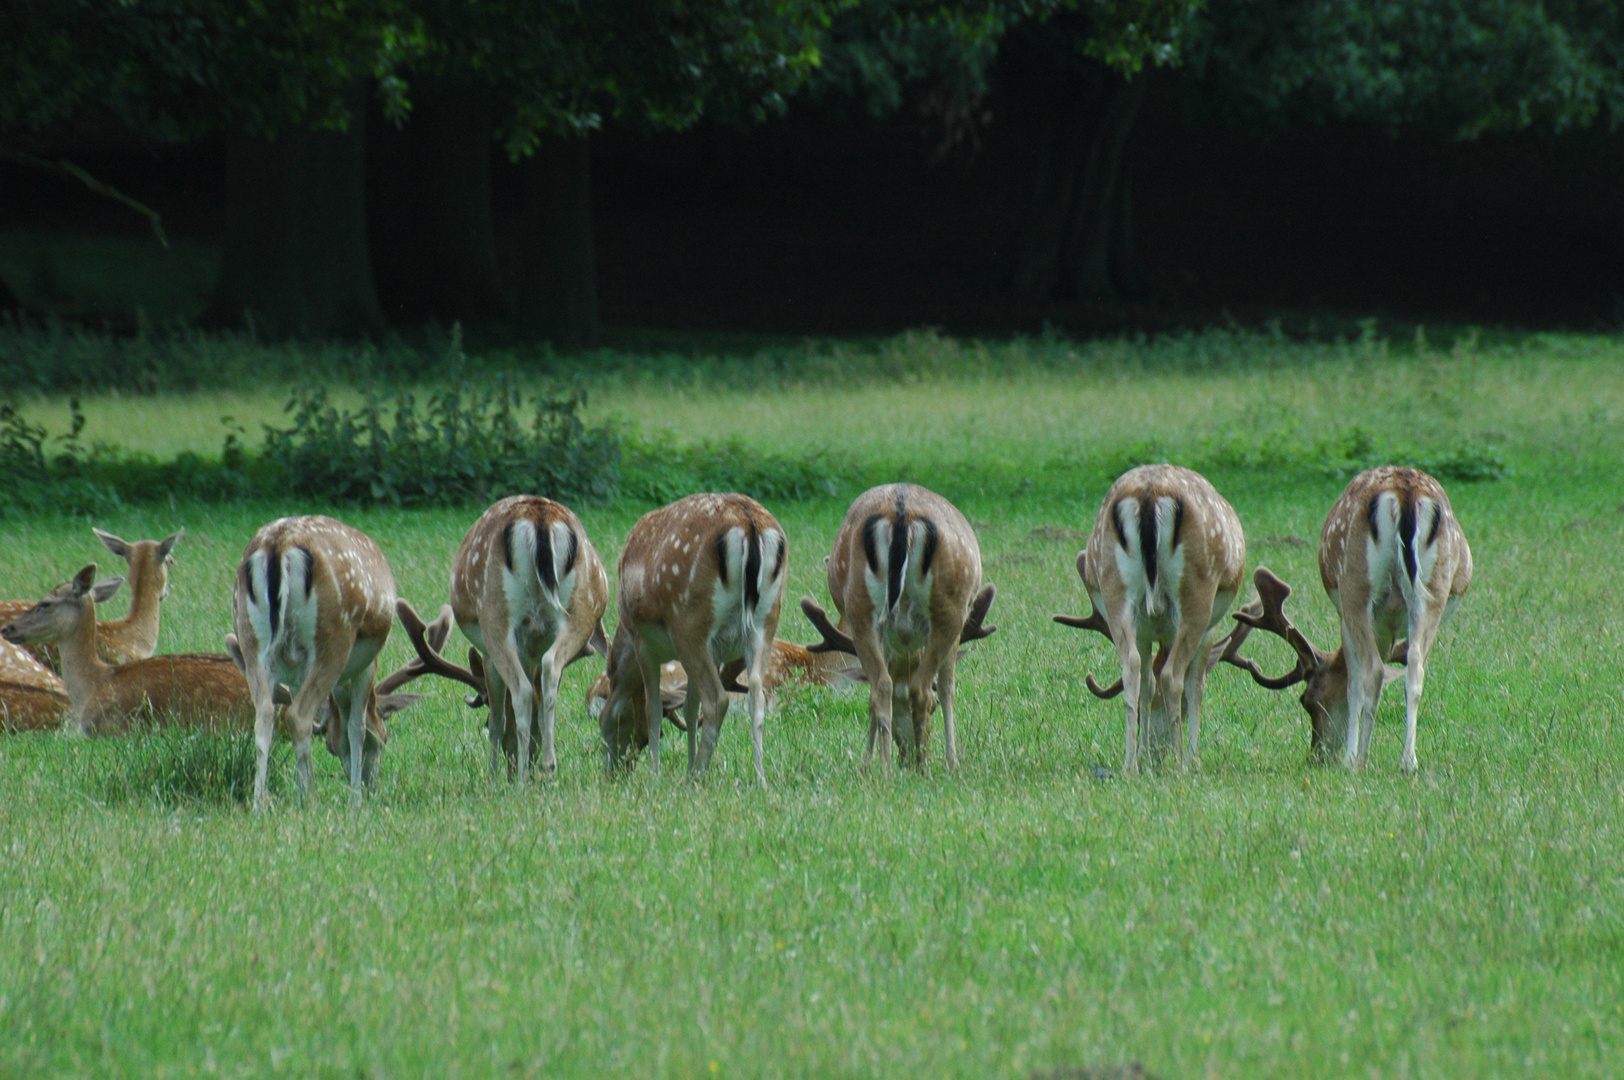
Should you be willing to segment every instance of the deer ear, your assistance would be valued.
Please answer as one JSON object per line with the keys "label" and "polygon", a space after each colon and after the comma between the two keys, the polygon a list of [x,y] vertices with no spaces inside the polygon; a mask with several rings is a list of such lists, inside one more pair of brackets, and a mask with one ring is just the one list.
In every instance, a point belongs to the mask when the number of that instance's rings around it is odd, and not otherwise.
{"label": "deer ear", "polygon": [[129,544],[121,538],[97,528],[93,527],[93,532],[109,551],[115,555],[126,560],[130,557],[131,549]]}
{"label": "deer ear", "polygon": [[98,604],[104,603],[112,598],[119,590],[126,580],[123,576],[104,580],[95,584],[91,591],[92,599]]}
{"label": "deer ear", "polygon": [[159,561],[167,560],[173,550],[184,537],[184,528],[172,534],[159,543],[156,552]]}
{"label": "deer ear", "polygon": [[72,593],[75,598],[82,598],[90,593],[94,585],[97,568],[96,564],[90,564],[79,571],[71,581]]}

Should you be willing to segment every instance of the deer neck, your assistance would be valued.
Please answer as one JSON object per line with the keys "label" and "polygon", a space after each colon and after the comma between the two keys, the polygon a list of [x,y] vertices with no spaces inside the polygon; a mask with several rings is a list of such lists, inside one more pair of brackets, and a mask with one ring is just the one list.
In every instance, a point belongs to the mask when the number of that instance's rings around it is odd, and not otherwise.
{"label": "deer neck", "polygon": [[138,656],[150,655],[156,651],[160,622],[160,589],[152,587],[153,569],[145,560],[138,560],[130,565],[129,584],[131,592],[130,609],[125,617],[102,624],[102,635],[114,637],[128,652]]}
{"label": "deer neck", "polygon": [[61,638],[58,643],[62,664],[62,678],[72,704],[73,713],[81,719],[89,705],[112,681],[114,669],[99,658],[96,647],[96,623],[94,606],[87,603],[72,631]]}

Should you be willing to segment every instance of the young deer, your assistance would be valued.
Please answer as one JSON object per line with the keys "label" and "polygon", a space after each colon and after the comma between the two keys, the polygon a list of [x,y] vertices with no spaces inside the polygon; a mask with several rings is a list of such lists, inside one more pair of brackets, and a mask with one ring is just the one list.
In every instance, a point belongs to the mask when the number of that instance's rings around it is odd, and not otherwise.
{"label": "young deer", "polygon": [[121,734],[138,722],[169,723],[219,730],[245,727],[252,710],[246,683],[227,656],[183,654],[152,657],[120,665],[107,664],[97,653],[96,602],[116,589],[118,581],[95,584],[96,565],[83,568],[72,580],[54,589],[28,611],[5,626],[0,633],[9,643],[52,642],[59,646],[69,710],[69,729],[83,735]]}
{"label": "young deer", "polygon": [[295,745],[297,786],[301,796],[308,796],[312,777],[311,742],[319,713],[333,697],[348,745],[348,775],[354,803],[360,803],[364,784],[375,778],[382,746],[369,744],[365,734],[377,705],[374,687],[375,662],[394,622],[395,584],[389,565],[375,543],[363,533],[328,517],[308,516],[279,519],[261,528],[249,543],[237,572],[233,602],[234,629],[253,703],[257,758],[253,804],[256,811],[265,809],[268,762],[275,725],[275,694],[278,683],[294,688],[286,720]]}
{"label": "young deer", "polygon": [[[160,601],[168,595],[168,572],[173,563],[172,550],[185,534],[183,529],[160,541],[144,540],[131,543],[94,527],[93,532],[112,553],[125,560],[128,566],[127,578],[131,592],[130,608],[124,618],[100,622],[97,627],[97,652],[107,663],[120,664],[149,657],[155,653],[159,636]],[[61,661],[53,644],[35,643],[28,649],[53,672],[61,672]],[[34,606],[30,601],[0,601],[0,626],[15,619]]]}
{"label": "young deer", "polygon": [[828,588],[870,687],[869,726],[865,762],[871,761],[877,748],[883,763],[889,764],[894,740],[904,764],[922,766],[927,756],[930,719],[939,699],[942,708],[947,767],[957,768],[954,683],[960,641],[969,619],[971,603],[983,589],[978,541],[966,518],[946,499],[919,486],[904,483],[877,487],[859,496],[850,507],[835,540],[827,569]]}
{"label": "young deer", "polygon": [[1305,681],[1301,700],[1312,720],[1314,756],[1322,761],[1340,754],[1345,766],[1358,770],[1366,763],[1376,707],[1385,684],[1402,676],[1405,682],[1406,714],[1401,769],[1408,773],[1417,769],[1416,730],[1426,664],[1441,625],[1470,587],[1473,566],[1469,546],[1441,485],[1429,475],[1413,468],[1386,466],[1356,476],[1333,507],[1322,529],[1319,562],[1322,584],[1340,616],[1342,646],[1330,655],[1314,647],[1282,613],[1291,588],[1263,567],[1254,575],[1264,609],[1260,617],[1238,616],[1244,624],[1283,636],[1298,655],[1297,665],[1284,676],[1269,680],[1252,664],[1248,667],[1259,684],[1277,690]]}
{"label": "young deer", "polygon": [[538,496],[523,495],[506,498],[488,508],[466,535],[454,559],[450,582],[450,599],[456,623],[481,656],[489,712],[490,768],[494,777],[505,749],[510,774],[525,782],[533,755],[532,734],[536,734],[541,770],[551,776],[556,770],[555,730],[559,685],[564,668],[592,651],[608,652],[600,621],[607,605],[608,583],[604,566],[577,516],[564,505]]}
{"label": "young deer", "polygon": [[[1108,491],[1077,568],[1096,612],[1087,619],[1057,617],[1063,624],[1093,629],[1101,613],[1122,663],[1121,685],[1126,707],[1123,773],[1138,772],[1142,752],[1158,765],[1185,727],[1188,742],[1179,749],[1192,762],[1198,754],[1199,716],[1208,664],[1210,633],[1227,612],[1242,586],[1246,553],[1243,529],[1233,509],[1200,474],[1171,464],[1136,467],[1118,479]],[[1142,660],[1154,644],[1162,654],[1147,665]],[[1087,685],[1098,696],[1115,696],[1100,689],[1090,674]]]}
{"label": "young deer", "polygon": [[44,730],[58,726],[70,702],[61,678],[45,666],[25,647],[0,639],[0,731],[9,732]]}
{"label": "young deer", "polygon": [[[685,710],[690,772],[708,769],[728,705],[718,664],[737,659],[744,660],[756,779],[765,788],[764,754],[765,680],[767,664],[777,627],[787,564],[787,538],[775,518],[753,499],[737,494],[696,494],[644,515],[629,532],[619,563],[619,622],[608,656],[609,696],[599,718],[607,764],[612,770],[646,739],[651,769],[658,772],[662,721],[661,666],[672,658],[680,661],[689,679]],[[641,697],[641,711],[630,704]]]}

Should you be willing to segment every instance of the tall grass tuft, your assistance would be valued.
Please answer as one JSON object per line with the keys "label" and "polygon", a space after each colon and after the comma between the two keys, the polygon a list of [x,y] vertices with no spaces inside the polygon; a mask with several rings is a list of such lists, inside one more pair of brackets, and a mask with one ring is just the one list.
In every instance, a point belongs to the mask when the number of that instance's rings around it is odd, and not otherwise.
{"label": "tall grass tuft", "polygon": [[[195,731],[151,729],[120,739],[87,744],[84,753],[77,755],[77,786],[96,801],[109,805],[148,804],[167,809],[189,806],[234,806],[246,804],[252,795],[255,770],[255,744],[248,734],[227,735]],[[284,760],[290,755],[289,744],[279,739],[273,746],[269,785],[273,796],[281,793],[287,773]]]}

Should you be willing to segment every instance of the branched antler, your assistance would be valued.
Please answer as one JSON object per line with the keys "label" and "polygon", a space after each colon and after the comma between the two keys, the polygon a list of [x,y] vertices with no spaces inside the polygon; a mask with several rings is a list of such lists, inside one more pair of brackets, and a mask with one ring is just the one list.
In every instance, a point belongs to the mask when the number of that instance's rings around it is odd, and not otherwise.
{"label": "branched antler", "polygon": [[966,621],[960,635],[959,641],[961,645],[987,637],[996,632],[997,626],[984,626],[984,621],[996,595],[996,587],[989,582],[979,592],[969,608]]}
{"label": "branched antler", "polygon": [[[1283,580],[1261,565],[1254,573],[1254,582],[1258,591],[1258,599],[1235,613],[1233,617],[1240,624],[1224,642],[1225,648],[1212,662],[1224,661],[1248,671],[1259,685],[1272,690],[1283,689],[1302,681],[1323,664],[1320,653],[1283,613],[1283,605],[1292,590]],[[1249,628],[1265,630],[1284,639],[1297,654],[1297,664],[1283,676],[1271,677],[1264,675],[1255,661],[1239,656],[1238,650]]]}
{"label": "branched antler", "polygon": [[[429,669],[419,655],[377,683],[376,690],[377,694],[387,694],[427,673]],[[441,653],[451,630],[453,615],[450,605],[444,605],[434,622],[426,625],[423,630],[424,640],[436,654]]]}
{"label": "branched antler", "polygon": [[[406,600],[397,600],[397,613],[400,622],[417,652],[421,666],[413,675],[431,673],[464,683],[477,692],[464,700],[472,707],[484,705],[487,700],[487,690],[482,668],[477,676],[471,668],[465,668],[446,659],[431,642],[428,636],[429,628]],[[446,620],[446,632],[448,635],[450,609],[448,605],[443,608],[435,626],[439,626],[441,620]],[[441,633],[439,642],[442,647],[446,636]]]}
{"label": "branched antler", "polygon": [[[1095,631],[1113,641],[1107,620],[1100,612],[1094,609],[1091,602],[1089,614],[1085,617],[1062,615],[1053,616],[1054,621],[1070,627]],[[1120,677],[1107,687],[1102,687],[1089,672],[1084,678],[1089,691],[1102,700],[1108,700],[1121,694],[1124,686]],[[1086,552],[1079,552],[1076,562],[1076,566],[1079,577],[1086,581]]]}

